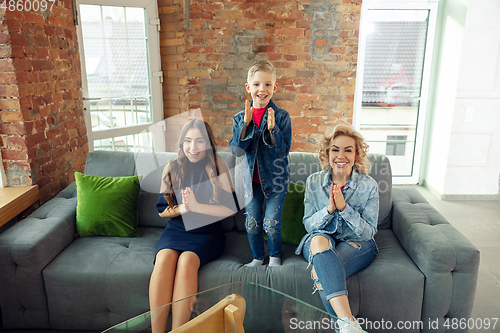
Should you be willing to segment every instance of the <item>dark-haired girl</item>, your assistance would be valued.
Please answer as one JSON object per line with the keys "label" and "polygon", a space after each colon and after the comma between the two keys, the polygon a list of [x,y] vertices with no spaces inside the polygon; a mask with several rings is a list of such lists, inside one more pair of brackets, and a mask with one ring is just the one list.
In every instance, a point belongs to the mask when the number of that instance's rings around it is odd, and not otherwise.
{"label": "dark-haired girl", "polygon": [[[162,175],[161,191],[157,204],[159,216],[171,218],[158,243],[154,267],[150,282],[150,309],[155,309],[197,293],[198,285],[198,270],[204,264],[217,258],[222,254],[225,244],[225,234],[220,220],[235,213],[236,209],[233,193],[234,191],[229,169],[225,161],[219,157],[215,149],[216,145],[211,127],[202,120],[196,119],[188,122],[181,131],[178,147],[178,157],[167,164]],[[172,330],[189,321],[194,303],[194,298],[172,304]],[[166,307],[152,312],[151,323],[153,332],[164,332],[170,307]]]}

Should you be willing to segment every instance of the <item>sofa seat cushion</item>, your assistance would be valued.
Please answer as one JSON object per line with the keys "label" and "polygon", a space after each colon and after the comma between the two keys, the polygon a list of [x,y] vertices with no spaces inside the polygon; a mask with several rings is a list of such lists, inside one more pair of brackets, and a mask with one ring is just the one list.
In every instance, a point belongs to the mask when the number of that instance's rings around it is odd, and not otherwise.
{"label": "sofa seat cushion", "polygon": [[[379,252],[368,267],[351,277],[347,281],[350,302],[353,313],[358,318],[366,318],[372,321],[378,321],[382,318],[387,322],[391,322],[394,328],[399,321],[417,322],[420,320],[423,300],[425,277],[404,250],[391,230],[379,230],[375,236]],[[374,324],[372,329],[366,329],[370,332],[380,332],[385,331],[376,329],[375,325],[380,325],[380,322]],[[418,330],[405,330],[405,332],[418,332]],[[384,306],[372,306],[379,303]]]}
{"label": "sofa seat cushion", "polygon": [[[313,288],[310,276],[310,271],[311,267],[307,268],[308,264],[302,256],[298,256],[294,253],[296,245],[282,244],[282,266],[271,268],[267,265],[267,258],[264,266],[252,268],[242,266],[251,261],[252,257],[246,232],[234,231],[230,232],[226,232],[226,247],[221,257],[214,261],[208,263],[201,268],[199,274],[199,291],[205,290],[225,284],[234,282],[247,281],[260,284],[299,298],[315,306],[322,308],[322,303],[318,295],[312,295]],[[265,247],[267,253],[267,245],[265,241]]]}
{"label": "sofa seat cushion", "polygon": [[94,330],[102,330],[149,310],[148,295],[149,281],[153,267],[153,262],[157,243],[164,228],[145,227],[141,229],[142,237],[136,238],[108,237],[89,237],[76,239],[53,261],[43,271],[43,275],[47,294],[51,328],[58,329],[78,329],[82,327]]}
{"label": "sofa seat cushion", "polygon": [[367,158],[371,162],[369,175],[377,182],[379,190],[379,213],[378,230],[384,230],[392,228],[391,227],[392,190],[392,174],[390,162],[387,156],[380,154],[367,154]]}
{"label": "sofa seat cushion", "polygon": [[[402,248],[391,230],[380,230],[375,237],[379,250],[374,260],[367,268],[347,279],[347,285],[351,307],[354,315],[374,321],[381,318],[392,320],[395,325],[399,319],[420,321],[421,307],[423,299],[424,276]],[[298,298],[321,309],[324,307],[318,294],[312,294],[313,286],[310,276],[311,267],[303,257],[294,253],[296,246],[283,244],[281,267],[271,268],[266,265],[254,268],[249,268],[242,266],[252,260],[251,253],[246,233],[234,231],[227,233],[226,249],[220,258],[207,264],[200,270],[199,279],[199,290],[205,290],[229,283],[243,281],[248,281],[261,284]],[[374,307],[373,304],[384,304],[384,307]],[[270,300],[268,311],[272,311]]]}

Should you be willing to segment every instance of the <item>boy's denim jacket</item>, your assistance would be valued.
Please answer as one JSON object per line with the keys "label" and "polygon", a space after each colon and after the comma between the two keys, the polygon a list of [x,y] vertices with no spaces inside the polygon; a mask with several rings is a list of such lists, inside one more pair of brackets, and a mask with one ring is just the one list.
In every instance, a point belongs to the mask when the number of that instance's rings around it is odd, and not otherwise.
{"label": "boy's denim jacket", "polygon": [[[253,120],[248,125],[244,139],[240,139],[242,130],[245,126],[244,118],[245,112],[244,110],[233,116],[233,123],[232,138],[229,144],[232,154],[239,157],[245,154],[248,167],[250,172],[244,172],[244,185],[246,197],[252,194],[252,180],[256,157],[259,175],[263,192],[266,198],[275,193],[286,191],[290,180],[290,176],[288,160],[292,136],[291,122],[290,117],[287,111],[277,106],[270,100],[259,128]],[[275,126],[270,132],[267,128],[267,124],[268,110],[271,106],[275,112]],[[275,144],[272,144],[271,135],[273,136]]]}
{"label": "boy's denim jacket", "polygon": [[307,178],[304,202],[305,208],[303,223],[308,234],[304,236],[296,250],[297,255],[301,253],[304,243],[312,233],[316,234],[321,233],[331,234],[333,238],[339,241],[347,241],[372,240],[377,231],[377,227],[379,211],[379,199],[378,186],[375,180],[366,174],[360,173],[354,168],[350,179],[342,191],[346,203],[346,207],[342,212],[335,210],[333,214],[329,214],[327,210],[329,199],[330,188],[332,183],[331,177],[332,167],[327,170],[314,173]]}

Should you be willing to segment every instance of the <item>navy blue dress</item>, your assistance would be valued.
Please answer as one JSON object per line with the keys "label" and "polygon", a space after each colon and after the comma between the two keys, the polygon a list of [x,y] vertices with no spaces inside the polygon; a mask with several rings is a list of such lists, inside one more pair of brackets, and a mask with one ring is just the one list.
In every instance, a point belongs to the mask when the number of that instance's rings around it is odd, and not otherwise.
{"label": "navy blue dress", "polygon": [[[197,254],[200,260],[200,267],[209,262],[215,259],[221,255],[225,246],[225,234],[222,224],[219,220],[224,218],[192,212],[187,213],[171,218],[161,237],[157,246],[156,253],[163,249],[172,249],[182,251],[191,251]],[[209,180],[205,167],[205,159],[196,163],[190,163],[185,172],[185,176],[181,183],[182,190],[190,186],[197,201],[202,204],[209,204],[210,200],[213,196],[213,187]],[[234,203],[233,194],[225,191],[221,190],[218,198],[219,204],[234,209]],[[163,212],[167,207],[168,203],[161,192],[157,202],[157,208],[159,213]],[[177,199],[182,201],[181,189],[175,189],[176,197],[173,204],[178,205]]]}

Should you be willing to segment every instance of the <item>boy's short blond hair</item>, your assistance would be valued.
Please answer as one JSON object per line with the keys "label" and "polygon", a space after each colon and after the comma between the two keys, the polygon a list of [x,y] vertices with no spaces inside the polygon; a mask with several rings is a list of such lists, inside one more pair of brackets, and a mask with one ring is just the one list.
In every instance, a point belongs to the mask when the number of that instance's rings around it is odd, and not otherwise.
{"label": "boy's short blond hair", "polygon": [[276,82],[276,70],[273,64],[268,60],[258,60],[251,66],[248,72],[247,81],[249,84],[251,80],[251,79],[255,74],[258,70],[259,71],[271,72],[273,76],[273,81]]}

